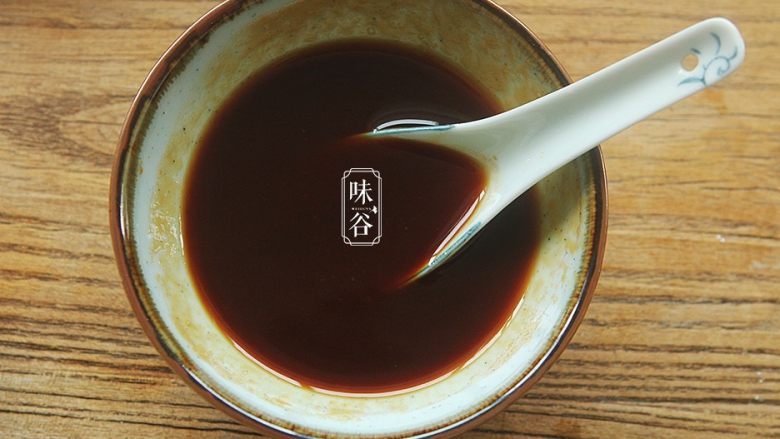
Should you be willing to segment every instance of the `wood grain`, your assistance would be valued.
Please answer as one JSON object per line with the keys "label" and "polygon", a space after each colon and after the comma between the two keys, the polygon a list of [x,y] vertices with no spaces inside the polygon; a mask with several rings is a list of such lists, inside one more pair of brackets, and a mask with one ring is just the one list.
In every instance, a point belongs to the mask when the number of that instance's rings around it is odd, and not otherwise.
{"label": "wood grain", "polygon": [[[714,15],[728,16],[740,26],[747,41],[748,57],[741,70],[718,86],[692,98],[615,137],[604,145],[611,197],[609,238],[601,281],[585,321],[566,352],[530,394],[465,437],[482,439],[506,437],[780,437],[780,74],[780,2],[756,0],[671,1],[544,0],[507,0],[499,2],[527,23],[550,47],[576,80],[698,20]],[[4,0],[0,6],[0,437],[238,437],[255,435],[200,399],[174,375],[150,345],[129,309],[114,266],[107,221],[108,180],[119,129],[134,93],[158,56],[190,23],[214,5],[213,1],[168,0],[82,1]]]}

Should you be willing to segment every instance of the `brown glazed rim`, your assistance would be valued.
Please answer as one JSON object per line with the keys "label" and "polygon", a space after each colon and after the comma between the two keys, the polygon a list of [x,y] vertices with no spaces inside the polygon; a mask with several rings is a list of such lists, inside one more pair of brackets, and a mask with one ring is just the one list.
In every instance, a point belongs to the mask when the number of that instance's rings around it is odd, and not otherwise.
{"label": "brown glazed rim", "polygon": [[[138,274],[129,245],[128,226],[123,197],[124,173],[129,157],[130,144],[135,126],[143,115],[145,107],[153,99],[175,64],[192,46],[224,19],[239,11],[249,1],[245,0],[226,0],[213,8],[194,23],[166,50],[147,76],[134,99],[122,128],[112,171],[109,202],[110,226],[115,256],[125,291],[135,314],[148,337],[158,351],[176,373],[203,397],[225,413],[250,427],[272,435],[299,438],[313,437],[317,432],[299,431],[272,423],[246,412],[222,396],[217,394],[188,369],[167,345],[161,333],[153,324],[139,297],[138,284],[133,280]],[[491,402],[458,419],[447,424],[412,433],[412,437],[449,437],[463,432],[489,419],[529,390],[543,375],[560,355],[569,342],[583,319],[595,289],[601,268],[606,239],[608,205],[606,177],[601,149],[597,148],[589,153],[594,180],[594,213],[595,223],[587,269],[579,294],[569,306],[569,314],[561,324],[557,339],[550,341],[546,353],[539,358],[530,370]],[[571,82],[567,73],[545,45],[518,19],[491,0],[471,0],[503,21],[527,41],[564,86]]]}

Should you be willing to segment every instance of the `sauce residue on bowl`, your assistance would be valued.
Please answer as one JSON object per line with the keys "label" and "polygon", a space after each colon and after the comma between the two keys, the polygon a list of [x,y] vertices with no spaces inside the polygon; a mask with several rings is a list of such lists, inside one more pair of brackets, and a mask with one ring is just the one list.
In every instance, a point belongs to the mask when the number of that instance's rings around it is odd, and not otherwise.
{"label": "sauce residue on bowl", "polygon": [[[393,391],[423,384],[463,365],[493,338],[510,317],[525,288],[538,244],[538,209],[534,190],[517,199],[448,263],[416,282],[404,284],[405,277],[428,260],[441,242],[479,197],[488,176],[472,158],[437,146],[410,141],[360,138],[354,136],[396,119],[424,119],[446,124],[478,119],[498,113],[500,108],[487,93],[479,91],[454,67],[408,47],[383,42],[351,41],[306,48],[248,78],[216,112],[200,141],[186,178],[183,219],[183,238],[188,267],[202,299],[219,326],[242,351],[270,369],[305,386],[333,391],[368,393]],[[340,235],[341,209],[341,177],[346,169],[374,168],[382,174],[382,239],[377,245],[360,247],[346,245]]]}

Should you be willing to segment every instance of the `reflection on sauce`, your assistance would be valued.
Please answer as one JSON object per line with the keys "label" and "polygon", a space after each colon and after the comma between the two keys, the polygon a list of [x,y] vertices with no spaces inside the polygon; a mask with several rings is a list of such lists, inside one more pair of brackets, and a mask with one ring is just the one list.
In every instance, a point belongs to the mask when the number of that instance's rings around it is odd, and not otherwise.
{"label": "reflection on sauce", "polygon": [[[488,176],[471,158],[433,145],[399,140],[358,138],[353,136],[394,120],[416,119],[448,124],[487,117],[500,111],[496,103],[473,87],[451,67],[404,47],[384,43],[351,41],[304,50],[249,78],[218,110],[202,138],[187,177],[183,221],[185,251],[191,274],[202,298],[218,324],[241,350],[272,370],[304,385],[339,392],[385,392],[420,385],[462,365],[492,339],[514,310],[526,283],[538,243],[538,213],[534,190],[521,197],[495,219],[452,260],[419,281],[404,285],[405,276],[428,260],[445,237],[479,197]],[[340,235],[341,190],[340,180],[345,170],[355,167],[373,168],[381,172],[383,183],[383,235],[379,245],[364,247],[345,246]]]}

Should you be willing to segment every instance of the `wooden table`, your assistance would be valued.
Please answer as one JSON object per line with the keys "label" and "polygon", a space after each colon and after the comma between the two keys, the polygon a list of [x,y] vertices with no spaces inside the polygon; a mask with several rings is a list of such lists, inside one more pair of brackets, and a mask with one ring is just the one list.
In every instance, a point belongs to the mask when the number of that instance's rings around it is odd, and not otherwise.
{"label": "wooden table", "polygon": [[[577,79],[711,14],[728,16],[740,26],[748,45],[747,61],[737,73],[719,85],[662,113],[603,144],[610,185],[610,229],[603,274],[586,319],[566,352],[530,394],[466,436],[472,438],[529,437],[653,437],[780,436],[780,2],[756,0],[687,1],[507,0],[501,2],[540,36]],[[134,93],[159,55],[189,24],[214,5],[215,1],[153,0],[80,1],[4,0],[0,6],[0,437],[236,437],[254,434],[205,402],[175,376],[151,346],[131,312],[115,268],[107,224],[108,183],[117,135]]]}

